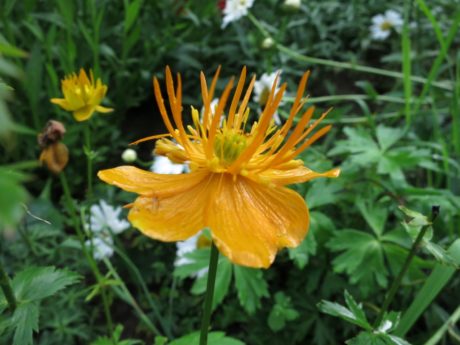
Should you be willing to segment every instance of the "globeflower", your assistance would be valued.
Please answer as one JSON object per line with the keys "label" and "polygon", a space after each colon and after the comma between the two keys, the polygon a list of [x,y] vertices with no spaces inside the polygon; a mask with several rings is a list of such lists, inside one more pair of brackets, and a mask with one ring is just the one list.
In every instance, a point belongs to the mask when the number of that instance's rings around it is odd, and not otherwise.
{"label": "globeflower", "polygon": [[100,79],[95,80],[92,72],[90,69],[90,77],[89,79],[84,69],[80,69],[79,75],[73,73],[65,77],[61,82],[61,88],[64,98],[51,98],[51,102],[58,105],[65,110],[73,113],[74,118],[78,121],[84,121],[89,119],[94,112],[107,113],[114,110],[100,105],[107,92],[107,86],[103,84]]}
{"label": "globeflower", "polygon": [[[331,129],[328,125],[313,133],[327,113],[310,124],[315,108],[302,109],[305,101],[303,97],[309,73],[305,73],[301,79],[288,119],[281,127],[275,126],[272,118],[280,103],[286,88],[284,83],[276,92],[278,77],[274,82],[259,120],[251,125],[247,123],[249,115],[248,103],[255,83],[255,75],[244,93],[247,68],[243,68],[232,98],[233,77],[229,82],[220,96],[218,105],[211,116],[211,105],[220,69],[216,73],[209,88],[202,72],[200,76],[202,97],[205,110],[201,122],[199,111],[191,107],[192,125],[186,127],[182,117],[182,83],[179,73],[175,86],[170,69],[166,67],[166,86],[172,117],[172,122],[166,109],[158,80],[154,77],[154,91],[161,115],[169,133],[142,139],[137,142],[156,139],[155,154],[166,156],[176,163],[188,163],[192,172],[178,175],[162,175],[139,169],[133,166],[122,166],[101,171],[97,174],[103,181],[139,195],[132,204],[128,217],[132,225],[151,238],[168,242],[185,240],[207,227],[211,230],[212,239],[219,251],[235,264],[252,267],[269,268],[281,248],[298,246],[307,234],[309,227],[309,212],[303,196],[285,186],[292,184],[305,182],[318,177],[337,177],[340,171],[336,168],[322,173],[315,172],[304,166],[303,161],[295,158]],[[219,123],[224,110],[227,115],[224,121]],[[294,119],[300,111],[301,115],[295,126]]]}

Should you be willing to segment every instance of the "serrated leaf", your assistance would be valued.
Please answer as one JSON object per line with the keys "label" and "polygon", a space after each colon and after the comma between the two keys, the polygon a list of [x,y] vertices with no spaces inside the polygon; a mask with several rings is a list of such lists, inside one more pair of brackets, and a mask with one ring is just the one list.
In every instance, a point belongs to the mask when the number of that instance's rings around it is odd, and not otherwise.
{"label": "serrated leaf", "polygon": [[33,331],[38,332],[39,328],[38,326],[39,314],[39,306],[38,302],[32,302],[30,303],[24,303],[19,305],[16,309],[13,315],[12,321],[12,325],[15,329],[13,340],[13,345],[33,345]]}
{"label": "serrated leaf", "polygon": [[386,127],[382,125],[379,125],[376,130],[376,134],[379,145],[382,151],[386,151],[399,140],[401,139],[404,134],[404,130],[401,128],[394,128]]}
{"label": "serrated leaf", "polygon": [[24,213],[24,209],[23,205],[27,199],[27,192],[21,184],[25,177],[24,175],[19,173],[8,171],[4,169],[0,169],[0,191],[1,189],[0,198],[0,229],[2,229],[6,226],[16,224],[21,218]]}
{"label": "serrated leaf", "polygon": [[17,274],[12,281],[13,290],[15,291],[16,296],[19,301],[37,301],[53,295],[60,290],[67,286],[75,283],[79,280],[79,276],[72,272],[62,269],[57,270],[54,266],[48,267],[30,267],[25,269]]}
{"label": "serrated leaf", "polygon": [[305,198],[308,202],[309,209],[313,209],[327,204],[333,203],[337,201],[337,194],[342,188],[341,184],[336,181],[332,181],[332,182],[327,179],[319,179],[310,185],[312,186],[309,188]]}
{"label": "serrated leaf", "polygon": [[323,300],[317,305],[319,309],[323,313],[333,316],[338,317],[348,322],[352,323],[361,327],[368,330],[372,329],[372,328],[367,321],[357,317],[352,311],[338,303]]}
{"label": "serrated leaf", "polygon": [[333,260],[334,270],[339,273],[345,272],[350,276],[350,280],[353,284],[358,282],[362,283],[360,287],[363,292],[367,293],[372,286],[374,279],[380,286],[385,287],[387,283],[387,277],[388,273],[384,263],[382,243],[375,237],[367,233],[351,229],[338,231],[332,239],[327,243],[327,247],[334,251],[345,251]]}
{"label": "serrated leaf", "polygon": [[382,235],[388,215],[388,212],[386,208],[382,207],[374,202],[367,202],[363,199],[359,199],[355,202],[357,207],[368,224],[377,236]]}
{"label": "serrated leaf", "polygon": [[240,303],[246,311],[250,314],[254,313],[261,305],[261,297],[269,297],[268,287],[261,270],[244,267],[242,266],[234,265],[235,286],[236,286],[238,296]]}
{"label": "serrated leaf", "polygon": [[[208,335],[208,345],[245,345],[245,343],[233,338],[226,336],[224,332],[209,332]],[[200,332],[197,331],[184,336],[178,339],[176,339],[167,345],[199,345]]]}
{"label": "serrated leaf", "polygon": [[365,314],[362,308],[362,305],[357,303],[351,294],[346,290],[345,289],[344,296],[346,304],[357,320],[359,320],[364,324],[370,325],[369,324]]}
{"label": "serrated leaf", "polygon": [[[232,264],[225,256],[220,256],[219,259],[217,269],[213,302],[213,309],[215,309],[223,300],[228,293],[231,280],[232,276]],[[201,294],[206,292],[206,287],[208,275],[208,271],[203,276],[199,277],[195,282],[192,288],[191,292],[195,294]]]}

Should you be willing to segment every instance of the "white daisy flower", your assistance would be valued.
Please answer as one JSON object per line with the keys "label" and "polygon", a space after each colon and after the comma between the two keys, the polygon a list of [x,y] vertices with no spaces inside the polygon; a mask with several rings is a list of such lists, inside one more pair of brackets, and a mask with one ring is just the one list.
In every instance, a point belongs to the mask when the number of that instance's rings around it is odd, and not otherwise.
{"label": "white daisy flower", "polygon": [[130,226],[129,222],[125,220],[120,220],[119,218],[122,211],[122,207],[115,207],[108,205],[104,200],[100,200],[99,204],[92,205],[90,209],[90,219],[91,231],[96,232],[106,232],[110,231],[114,234],[118,234],[129,228]]}
{"label": "white daisy flower", "polygon": [[[269,74],[265,73],[254,83],[253,96],[253,100],[263,106],[266,104],[269,95],[272,87],[275,81],[277,75],[281,73],[281,70],[279,70]],[[277,112],[274,115],[274,120],[277,125],[281,124],[281,120]],[[275,92],[278,92],[279,87],[280,77],[275,88]]]}
{"label": "white daisy flower", "polygon": [[253,7],[254,0],[226,0],[225,4],[225,8],[223,10],[224,18],[223,16],[222,28],[224,28],[231,22],[239,20],[242,17],[246,16],[249,8]]}
{"label": "white daisy flower", "polygon": [[151,167],[150,168],[151,171],[160,174],[179,174],[184,173],[189,171],[188,165],[186,164],[178,164],[173,162],[167,157],[157,155],[159,156],[155,156],[154,161]]}
{"label": "white daisy flower", "polygon": [[392,28],[399,32],[403,25],[403,19],[400,13],[396,11],[392,10],[388,10],[383,14],[376,15],[372,19],[372,24],[370,28],[371,33],[371,37],[376,40],[384,40],[390,36]]}
{"label": "white daisy flower", "polygon": [[105,258],[109,258],[113,255],[114,251],[113,246],[113,238],[109,235],[107,236],[97,236],[90,240],[85,241],[85,245],[93,250],[93,255],[94,259],[99,261]]}

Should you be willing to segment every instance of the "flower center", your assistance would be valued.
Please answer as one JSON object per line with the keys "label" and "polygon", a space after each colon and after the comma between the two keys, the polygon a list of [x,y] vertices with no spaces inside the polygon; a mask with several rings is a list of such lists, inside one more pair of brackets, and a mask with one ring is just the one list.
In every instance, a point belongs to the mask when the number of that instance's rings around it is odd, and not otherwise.
{"label": "flower center", "polygon": [[224,129],[224,130],[216,135],[214,146],[214,152],[219,159],[222,164],[227,165],[232,163],[239,157],[242,152],[247,146],[247,137],[242,134],[238,133],[233,130],[228,130]]}
{"label": "flower center", "polygon": [[381,23],[380,27],[382,31],[386,31],[391,30],[392,26],[393,26],[391,22],[387,21],[385,21]]}

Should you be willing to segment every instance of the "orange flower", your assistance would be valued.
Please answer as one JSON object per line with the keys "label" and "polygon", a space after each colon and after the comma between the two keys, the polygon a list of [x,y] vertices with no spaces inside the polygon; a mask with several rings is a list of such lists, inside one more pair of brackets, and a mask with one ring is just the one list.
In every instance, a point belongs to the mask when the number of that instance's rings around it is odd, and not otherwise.
{"label": "orange flower", "polygon": [[65,134],[66,130],[63,124],[54,120],[49,120],[42,132],[38,136],[37,140],[39,145],[42,149],[39,159],[40,162],[45,164],[50,171],[56,174],[60,173],[64,169],[68,162],[69,158],[69,154],[66,145],[60,142]]}
{"label": "orange flower", "polygon": [[169,133],[142,139],[137,142],[160,138],[156,144],[155,154],[166,156],[176,163],[189,163],[192,173],[177,175],[162,175],[142,170],[132,166],[126,166],[100,171],[97,175],[104,181],[140,195],[131,206],[128,218],[133,225],[149,237],[163,241],[179,241],[187,239],[205,227],[210,227],[213,240],[220,251],[234,263],[252,267],[270,267],[279,248],[298,246],[306,235],[309,227],[309,213],[303,197],[285,185],[304,182],[319,177],[337,177],[340,171],[336,168],[321,174],[304,167],[302,160],[294,158],[330,130],[329,125],[310,135],[326,114],[309,125],[314,110],[311,106],[302,115],[292,130],[295,117],[305,103],[303,96],[309,73],[303,74],[288,120],[279,128],[274,125],[272,118],[282,98],[287,84],[283,84],[276,92],[276,79],[273,85],[263,112],[259,120],[246,131],[249,110],[247,106],[255,81],[254,76],[243,95],[246,73],[244,67],[230,103],[225,121],[220,121],[233,87],[232,78],[219,98],[219,104],[211,114],[211,104],[220,69],[216,72],[209,89],[204,76],[201,72],[201,87],[204,109],[203,118],[200,122],[198,111],[192,107],[193,126],[185,127],[182,117],[182,97],[181,76],[177,74],[177,84],[175,88],[170,68],[166,67],[166,87],[174,125],[168,115],[158,81],[154,77],[154,91],[161,114]]}
{"label": "orange flower", "polygon": [[95,111],[102,113],[107,113],[114,110],[100,105],[107,92],[107,86],[103,84],[100,79],[95,80],[92,72],[90,69],[90,77],[89,79],[84,69],[80,69],[78,77],[75,73],[66,76],[61,82],[61,87],[64,98],[51,98],[51,102],[58,105],[65,110],[73,113],[74,117],[77,121],[84,121],[89,119]]}

